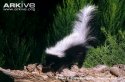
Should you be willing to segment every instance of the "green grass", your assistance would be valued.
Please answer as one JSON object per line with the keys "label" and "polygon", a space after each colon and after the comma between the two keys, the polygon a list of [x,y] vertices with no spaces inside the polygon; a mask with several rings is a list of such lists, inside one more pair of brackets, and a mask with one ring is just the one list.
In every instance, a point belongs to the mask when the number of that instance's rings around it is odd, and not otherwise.
{"label": "green grass", "polygon": [[125,4],[124,6],[125,0],[101,0],[100,2],[99,0],[98,6],[99,12],[100,16],[99,14],[100,18],[98,19],[102,22],[100,22],[102,28],[103,26],[106,30],[107,31],[110,33],[115,35],[118,31],[120,29],[124,28],[124,24],[123,26],[125,19]]}
{"label": "green grass", "polygon": [[99,64],[103,64],[111,66],[117,64],[125,64],[125,30],[124,32],[120,31],[119,32],[117,35],[112,35],[108,33],[105,35],[106,37],[105,43],[104,44],[99,46],[96,48],[94,48],[90,49],[87,55],[84,63],[83,66],[90,67],[91,67],[95,66]]}
{"label": "green grass", "polygon": [[[6,3],[15,2],[20,3],[21,1],[25,2],[27,0],[16,0],[18,1],[12,0],[7,0],[5,1],[1,0],[0,3],[0,62],[1,62],[3,67],[18,69],[23,68],[23,66],[29,63],[31,63],[40,62],[41,60],[42,55],[43,47],[41,47],[43,41],[41,41],[45,38],[40,39],[37,39],[41,37],[41,33],[39,33],[39,37],[37,31],[42,29],[42,26],[40,26],[40,22],[38,16],[39,18],[37,11],[35,12],[16,11],[3,11],[2,9],[4,4]],[[35,37],[37,36],[38,38]],[[2,61],[3,58],[3,63]],[[44,47],[44,44],[43,45]]]}
{"label": "green grass", "polygon": [[125,24],[124,26],[125,18],[125,4],[124,6],[125,0],[102,0],[98,2],[98,9],[99,13],[98,11],[99,16],[98,23],[99,21],[99,26],[103,35],[104,35],[105,39],[104,38],[100,38],[99,40],[101,44],[99,45],[95,48],[90,49],[88,53],[84,63],[83,65],[89,67],[90,67],[94,66],[98,64],[102,64],[111,65],[109,66],[116,64],[125,64],[125,58],[124,60],[125,54],[125,28],[124,30]]}

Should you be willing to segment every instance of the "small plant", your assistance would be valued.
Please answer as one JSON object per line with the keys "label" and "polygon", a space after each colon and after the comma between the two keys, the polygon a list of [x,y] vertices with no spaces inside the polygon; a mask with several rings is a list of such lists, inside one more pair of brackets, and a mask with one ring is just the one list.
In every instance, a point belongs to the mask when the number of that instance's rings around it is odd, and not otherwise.
{"label": "small plant", "polygon": [[21,68],[28,62],[31,51],[30,46],[31,48],[32,40],[28,41],[24,40],[26,39],[21,39],[17,36],[12,34],[11,35],[6,37],[5,40],[6,38],[5,45],[3,53],[5,57],[7,60],[6,59],[7,67],[18,68],[18,69]]}
{"label": "small plant", "polygon": [[[90,67],[95,66],[99,64],[103,64],[111,66],[115,64],[125,64],[125,34],[124,30],[123,33],[120,29],[119,32],[117,35],[112,35],[108,33],[105,33],[106,39],[104,44],[100,46],[96,47],[98,48],[93,48],[89,50],[89,52],[86,57],[85,61],[83,65],[87,67]],[[103,30],[106,32],[104,29]]]}

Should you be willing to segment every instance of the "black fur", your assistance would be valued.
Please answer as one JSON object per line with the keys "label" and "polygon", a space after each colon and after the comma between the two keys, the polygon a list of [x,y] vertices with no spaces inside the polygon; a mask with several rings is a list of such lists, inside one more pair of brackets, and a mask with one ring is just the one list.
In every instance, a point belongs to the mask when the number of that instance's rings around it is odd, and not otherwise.
{"label": "black fur", "polygon": [[46,57],[46,62],[44,66],[47,67],[49,67],[51,71],[56,71],[60,70],[64,68],[68,68],[66,67],[70,68],[73,64],[78,64],[79,67],[82,67],[83,62],[86,55],[86,53],[88,49],[84,46],[79,45],[77,46],[72,47],[65,51],[65,57],[60,58],[56,56],[47,54]]}

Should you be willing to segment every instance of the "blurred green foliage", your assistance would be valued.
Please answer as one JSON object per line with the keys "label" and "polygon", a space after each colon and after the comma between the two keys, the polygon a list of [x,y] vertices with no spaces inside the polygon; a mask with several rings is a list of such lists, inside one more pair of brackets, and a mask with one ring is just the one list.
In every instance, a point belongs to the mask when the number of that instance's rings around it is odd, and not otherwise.
{"label": "blurred green foliage", "polygon": [[100,24],[99,24],[101,31],[105,38],[105,40],[102,38],[100,38],[100,42],[102,43],[104,43],[99,45],[95,48],[90,49],[88,53],[84,63],[83,65],[89,67],[96,66],[98,64],[104,64],[112,66],[112,65],[117,64],[125,64],[125,58],[124,60],[125,54],[125,28],[124,30],[125,26],[124,24],[125,22],[125,0],[102,0],[98,2],[99,19],[98,19]]}
{"label": "blurred green foliage", "polygon": [[[26,0],[16,0],[18,1],[12,0],[7,0],[5,1],[1,0],[0,3],[0,41],[1,39],[0,44],[0,64],[4,67],[8,68],[19,69],[23,68],[23,66],[29,63],[36,63],[36,62],[40,63],[43,55],[42,55],[45,45],[45,37],[42,33],[44,32],[43,26],[46,24],[41,24],[41,20],[40,22],[38,11],[32,12],[34,11],[6,11],[2,10],[4,4],[6,3],[15,2],[20,3],[21,1],[26,2]],[[3,58],[3,63],[2,61]]]}
{"label": "blurred green foliage", "polygon": [[[91,67],[95,66],[99,64],[103,64],[111,66],[117,64],[125,64],[125,31],[123,31],[119,30],[118,34],[114,35],[111,35],[111,33],[104,33],[106,38],[106,39],[103,45],[101,45],[96,48],[91,48],[88,53],[83,63],[83,66],[90,67]],[[102,30],[106,32],[106,30],[104,29]]]}
{"label": "blurred green foliage", "polygon": [[0,65],[1,67],[4,63],[5,62],[4,55],[2,52],[3,48],[2,46],[4,46],[4,37],[2,31],[0,31],[0,51],[1,49],[0,54]]}

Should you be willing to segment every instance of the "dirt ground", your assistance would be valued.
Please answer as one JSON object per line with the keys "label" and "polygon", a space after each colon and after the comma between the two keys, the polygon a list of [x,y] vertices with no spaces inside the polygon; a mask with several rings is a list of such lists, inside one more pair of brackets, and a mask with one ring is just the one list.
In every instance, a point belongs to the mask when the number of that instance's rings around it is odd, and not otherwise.
{"label": "dirt ground", "polygon": [[24,69],[22,70],[13,70],[0,68],[0,71],[5,74],[10,76],[10,77],[14,78],[14,82],[125,82],[125,65],[121,64],[115,65],[111,67],[109,67],[105,65],[98,65],[95,67],[91,68],[87,68],[81,67],[83,68],[78,68],[77,65],[73,65],[71,69],[66,68],[64,69],[60,72],[51,72],[51,71],[43,73],[43,69],[42,65],[32,64],[27,65],[29,66],[24,66]]}

